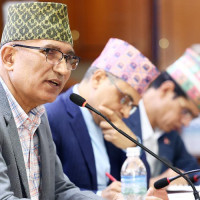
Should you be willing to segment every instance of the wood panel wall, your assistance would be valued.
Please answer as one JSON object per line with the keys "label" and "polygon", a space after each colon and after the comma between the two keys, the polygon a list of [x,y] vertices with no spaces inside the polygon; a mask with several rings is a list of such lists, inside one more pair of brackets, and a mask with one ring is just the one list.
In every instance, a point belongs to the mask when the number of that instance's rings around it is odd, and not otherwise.
{"label": "wood panel wall", "polygon": [[[97,57],[103,48],[110,37],[116,37],[127,41],[132,44],[150,58],[152,57],[152,33],[151,29],[152,25],[152,0],[128,0],[124,1],[118,0],[103,0],[99,1],[83,0],[59,0],[58,2],[67,4],[71,28],[73,30],[77,30],[80,34],[79,39],[75,41],[75,48],[77,52],[82,58],[84,60],[91,60],[91,61]],[[2,9],[2,4],[7,0],[0,0],[0,6]],[[0,33],[2,32],[2,16],[0,22],[1,22]],[[53,1],[51,0],[41,0],[44,1]]]}
{"label": "wood panel wall", "polygon": [[105,45],[109,38],[116,37],[127,41],[132,44],[150,58],[152,57],[152,37],[151,32],[152,0],[128,0],[124,1],[118,0],[102,0],[98,1],[84,0],[64,0],[59,2],[65,3],[68,5],[69,19],[70,20],[71,30],[75,30],[79,32],[80,36],[78,40],[75,41],[75,49],[77,53],[81,56],[83,60],[90,61],[94,60],[99,54]]}
{"label": "wood panel wall", "polygon": [[3,3],[6,1],[3,0],[1,1],[0,2],[0,10],[1,8],[0,17],[0,37],[1,37],[3,29],[3,10],[2,12]]}
{"label": "wood panel wall", "polygon": [[[117,37],[125,40],[132,44],[153,61],[161,69],[163,69],[176,60],[184,51],[188,47],[192,44],[200,42],[200,27],[199,23],[200,15],[200,0],[128,0],[124,1],[118,0],[102,0],[98,1],[84,0],[60,0],[59,2],[64,3],[68,5],[69,18],[71,27],[72,30],[76,30],[80,35],[78,39],[73,43],[77,54],[82,58],[82,64],[92,62],[99,54],[110,37]],[[0,34],[2,33],[3,23],[2,12],[0,12]],[[2,4],[7,0],[0,0],[0,7],[2,10]],[[152,50],[156,48],[156,52]],[[166,43],[169,43],[168,48]]]}
{"label": "wood panel wall", "polygon": [[162,38],[166,38],[165,43],[160,45],[165,47],[167,41],[169,42],[169,46],[166,48],[160,48],[159,43],[157,47],[158,53],[158,64],[160,69],[164,69],[182,55],[186,48],[195,43],[200,43],[200,0],[157,0],[158,12],[158,43]]}

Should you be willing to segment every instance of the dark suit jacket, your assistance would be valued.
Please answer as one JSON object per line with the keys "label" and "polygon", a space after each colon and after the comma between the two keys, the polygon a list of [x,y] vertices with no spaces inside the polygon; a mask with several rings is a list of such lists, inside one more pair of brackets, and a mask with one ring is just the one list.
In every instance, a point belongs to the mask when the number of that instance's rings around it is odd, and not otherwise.
{"label": "dark suit jacket", "polygon": [[[140,116],[138,115],[139,111],[139,109],[137,109],[134,114],[132,114],[129,118],[125,119],[122,120],[126,123],[126,124],[133,132],[136,136],[140,138],[142,144],[143,139],[142,136],[141,127],[142,126],[138,125],[139,118]],[[147,172],[147,184],[149,187],[149,182],[151,175],[150,171],[150,167],[148,163],[146,158],[146,154],[144,150],[142,148],[141,151],[141,155],[140,157],[144,164],[146,168]]]}
{"label": "dark suit jacket", "polygon": [[[47,112],[50,125],[55,143],[57,147],[57,152],[61,160],[63,167],[64,171],[68,176],[72,182],[74,182],[78,186],[83,189],[87,189],[95,191],[97,190],[97,177],[95,163],[94,155],[90,138],[85,122],[79,107],[70,101],[69,96],[72,92],[72,88],[66,92],[62,94],[57,98],[55,102],[45,105]],[[125,153],[120,149],[116,147],[110,143],[105,141],[111,167],[111,174],[118,180],[120,180],[120,173],[122,165],[126,157]]]}
{"label": "dark suit jacket", "polygon": [[[30,198],[28,183],[23,155],[19,138],[18,133],[12,113],[4,89],[0,83],[0,199],[26,199]],[[43,200],[62,200],[66,199],[70,200],[81,199],[85,200],[90,199],[100,199],[99,197],[95,197],[93,193],[83,193],[72,183],[69,180],[64,174],[62,170],[62,166],[56,152],[46,115],[43,115],[41,119],[41,123],[37,131],[40,143],[39,146],[41,165],[41,195],[40,199]]]}
{"label": "dark suit jacket", "polygon": [[[179,135],[176,131],[170,131],[172,132],[164,133],[158,140],[159,148],[158,146],[159,152],[159,156],[163,158],[174,166],[185,171],[191,170],[200,168],[199,167],[199,166],[196,159],[191,155],[187,151],[183,142]],[[132,114],[126,121],[126,122],[134,133],[137,135],[142,136],[141,125],[139,108],[138,108],[135,113]],[[161,166],[160,171],[160,174],[169,168],[160,162]]]}

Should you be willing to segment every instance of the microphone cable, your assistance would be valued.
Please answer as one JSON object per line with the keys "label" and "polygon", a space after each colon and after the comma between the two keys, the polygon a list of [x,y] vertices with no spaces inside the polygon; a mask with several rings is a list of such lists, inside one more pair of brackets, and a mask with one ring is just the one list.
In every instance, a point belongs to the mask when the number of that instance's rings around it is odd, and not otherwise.
{"label": "microphone cable", "polygon": [[115,126],[109,119],[100,112],[87,103],[87,102],[84,98],[77,94],[73,93],[70,96],[70,100],[77,105],[81,107],[85,107],[89,109],[99,115],[103,118],[116,130],[121,134],[140,147],[153,156],[161,162],[163,163],[174,171],[186,180],[192,188],[193,189],[193,193],[195,198],[195,200],[200,200],[199,194],[194,185],[189,178],[182,173],[178,169],[174,167],[164,160],[157,155],[149,149],[147,148],[136,140],[131,137],[120,129]]}

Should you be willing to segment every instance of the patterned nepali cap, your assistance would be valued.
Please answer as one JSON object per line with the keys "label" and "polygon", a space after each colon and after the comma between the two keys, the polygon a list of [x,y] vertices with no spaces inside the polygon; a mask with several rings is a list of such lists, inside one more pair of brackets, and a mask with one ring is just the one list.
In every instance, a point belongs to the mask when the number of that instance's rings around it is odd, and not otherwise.
{"label": "patterned nepali cap", "polygon": [[176,82],[186,94],[198,107],[200,110],[200,55],[199,55],[194,51],[190,48],[188,48],[182,56],[176,61],[166,69],[166,71]]}
{"label": "patterned nepali cap", "polygon": [[1,45],[13,41],[31,40],[38,39],[48,39],[53,40],[64,41],[73,44],[73,42],[68,18],[67,9],[66,5],[60,3],[44,2],[26,2],[13,4],[8,8],[8,18],[3,32],[1,41]]}
{"label": "patterned nepali cap", "polygon": [[157,68],[143,55],[138,50],[128,43],[122,40],[114,38],[110,38],[108,42],[98,58],[92,63],[91,67],[96,67],[102,69],[103,69],[108,72],[123,80],[132,86],[138,93],[142,95],[143,93],[149,85],[159,74],[159,72]]}

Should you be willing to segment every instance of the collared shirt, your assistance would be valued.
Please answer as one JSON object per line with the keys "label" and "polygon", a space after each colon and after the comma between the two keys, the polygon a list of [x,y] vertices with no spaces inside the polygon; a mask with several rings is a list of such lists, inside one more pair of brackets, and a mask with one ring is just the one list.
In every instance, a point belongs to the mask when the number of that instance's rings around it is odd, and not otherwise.
{"label": "collared shirt", "polygon": [[0,82],[1,82],[6,93],[7,98],[15,121],[18,132],[21,145],[25,164],[27,176],[28,177],[29,189],[31,197],[31,200],[38,200],[40,195],[39,191],[40,179],[40,163],[39,154],[38,150],[39,142],[37,134],[35,134],[36,129],[38,128],[41,122],[41,118],[40,118],[45,111],[44,106],[39,106],[31,110],[27,115],[15,99],[11,93],[2,79],[0,77]]}
{"label": "collared shirt", "polygon": [[[98,190],[102,190],[106,188],[109,181],[105,174],[106,172],[110,173],[110,164],[109,159],[106,148],[102,131],[99,126],[95,123],[91,114],[87,108],[81,107],[80,108],[84,119],[90,136],[94,154],[95,160],[96,170],[97,176],[97,180]],[[73,92],[77,94],[79,94],[78,91],[78,85],[76,84],[73,88]]]}
{"label": "collared shirt", "polygon": [[[153,129],[150,123],[149,119],[147,115],[143,101],[144,100],[140,100],[139,104],[140,114],[141,125],[143,141],[144,146],[145,146],[155,153],[156,154],[158,154],[158,138],[162,135],[162,131],[158,129],[154,130]],[[153,156],[148,153],[146,153],[147,160],[150,166],[151,174],[153,177],[155,173],[156,174],[155,170],[157,169],[156,167],[157,159],[153,157]]]}

